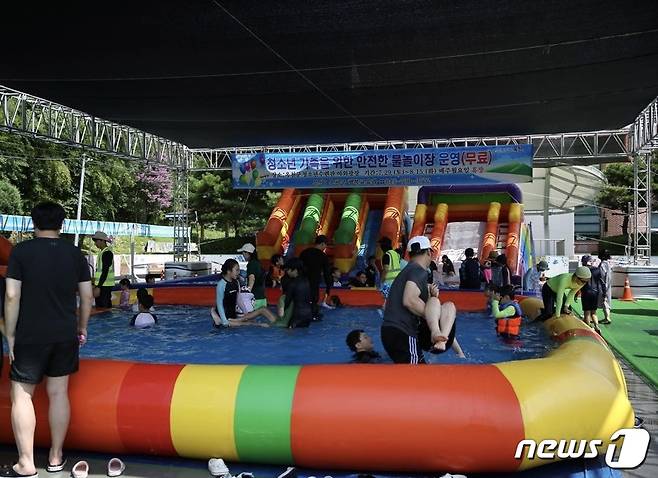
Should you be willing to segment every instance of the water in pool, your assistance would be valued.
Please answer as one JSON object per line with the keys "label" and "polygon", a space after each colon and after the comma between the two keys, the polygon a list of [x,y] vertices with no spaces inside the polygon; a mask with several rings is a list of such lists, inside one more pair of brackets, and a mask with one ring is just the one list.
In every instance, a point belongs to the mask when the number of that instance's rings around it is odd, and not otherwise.
{"label": "water in pool", "polygon": [[[92,317],[89,327],[89,342],[81,351],[82,357],[106,358],[159,363],[169,363],[287,365],[350,362],[351,354],[345,343],[346,334],[353,329],[362,329],[374,339],[375,349],[380,352],[385,362],[390,362],[381,344],[379,330],[381,319],[376,309],[347,307],[325,312],[323,320],[306,329],[294,329],[247,327],[228,329],[213,329],[208,308],[193,306],[157,306],[158,325],[149,329],[140,330],[127,326],[133,313],[115,310]],[[458,359],[452,351],[439,355],[427,354],[427,361],[434,363],[491,363],[544,356],[554,345],[539,324],[524,324],[521,337],[511,343],[496,336],[492,320],[481,313],[459,313],[458,317],[457,336],[468,359]]]}

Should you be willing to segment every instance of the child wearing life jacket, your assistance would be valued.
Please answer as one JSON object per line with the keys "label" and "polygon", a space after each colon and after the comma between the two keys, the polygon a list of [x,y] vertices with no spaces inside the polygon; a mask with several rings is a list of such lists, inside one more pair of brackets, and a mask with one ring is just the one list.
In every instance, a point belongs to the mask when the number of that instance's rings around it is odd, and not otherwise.
{"label": "child wearing life jacket", "polygon": [[492,302],[492,315],[496,321],[496,326],[497,334],[506,338],[519,337],[522,318],[522,311],[520,305],[515,299],[514,286],[508,285],[501,288],[499,292],[494,294],[494,298]]}

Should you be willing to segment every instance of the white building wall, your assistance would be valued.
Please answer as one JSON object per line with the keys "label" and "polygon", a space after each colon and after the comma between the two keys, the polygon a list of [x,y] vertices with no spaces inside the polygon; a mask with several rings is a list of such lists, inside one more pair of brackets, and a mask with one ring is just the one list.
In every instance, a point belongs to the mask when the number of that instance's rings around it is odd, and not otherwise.
{"label": "white building wall", "polygon": [[550,212],[548,228],[545,228],[543,215],[541,213],[537,214],[526,212],[524,216],[525,222],[532,224],[532,231],[536,250],[540,251],[541,247],[539,243],[543,239],[560,240],[564,240],[564,255],[570,257],[574,255],[574,216],[573,212],[567,213]]}

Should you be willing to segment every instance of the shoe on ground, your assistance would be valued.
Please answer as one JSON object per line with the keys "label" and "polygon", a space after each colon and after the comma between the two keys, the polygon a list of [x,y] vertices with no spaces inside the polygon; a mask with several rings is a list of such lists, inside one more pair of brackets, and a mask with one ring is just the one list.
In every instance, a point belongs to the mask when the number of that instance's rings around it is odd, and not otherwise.
{"label": "shoe on ground", "polygon": [[107,477],[117,477],[123,475],[126,467],[124,463],[118,458],[113,458],[108,462],[107,469]]}
{"label": "shoe on ground", "polygon": [[14,465],[10,465],[4,466],[0,469],[0,477],[8,477],[29,478],[39,478],[38,471],[33,474],[21,474],[15,471]]}
{"label": "shoe on ground", "polygon": [[85,461],[79,461],[73,466],[70,477],[75,478],[88,478],[89,472],[89,464]]}
{"label": "shoe on ground", "polygon": [[48,463],[46,467],[46,471],[50,473],[54,473],[58,472],[63,471],[67,462],[67,458],[63,456],[59,464],[54,464]]}
{"label": "shoe on ground", "polygon": [[211,475],[217,477],[229,477],[230,473],[228,468],[222,458],[211,458],[208,463],[208,469]]}
{"label": "shoe on ground", "polygon": [[292,467],[288,467],[284,472],[280,474],[277,478],[297,478],[297,472],[296,468]]}

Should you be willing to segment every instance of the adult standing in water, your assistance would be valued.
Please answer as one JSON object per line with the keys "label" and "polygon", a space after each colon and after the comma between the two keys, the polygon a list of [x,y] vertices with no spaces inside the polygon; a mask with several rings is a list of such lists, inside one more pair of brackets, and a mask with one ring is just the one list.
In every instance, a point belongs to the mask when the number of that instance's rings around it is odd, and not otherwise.
{"label": "adult standing in water", "polygon": [[255,246],[250,243],[246,243],[236,251],[241,253],[247,262],[247,287],[254,296],[254,309],[258,309],[263,307],[267,307],[267,302],[265,294],[264,279],[264,274],[262,267],[258,258]]}
{"label": "adult standing in water", "polygon": [[[36,419],[32,400],[36,386],[46,375],[47,379],[46,389],[49,399],[49,419],[51,442],[47,472],[57,472],[63,470],[65,463],[62,449],[69,425],[70,409],[68,394],[69,375],[77,372],[79,365],[79,347],[86,342],[87,330],[92,298],[92,288],[88,264],[78,248],[58,237],[66,212],[59,204],[47,202],[37,205],[31,212],[35,230],[35,238],[18,244],[12,251],[7,269],[5,316],[6,334],[9,350],[12,410],[11,420],[19,456],[18,461],[4,476],[38,476],[34,463],[33,448]],[[80,296],[79,316],[76,316],[76,293]]]}
{"label": "adult standing in water", "polygon": [[320,318],[318,302],[320,294],[320,283],[324,278],[325,288],[325,296],[322,303],[328,308],[334,308],[328,305],[332,283],[332,277],[328,257],[325,252],[328,242],[326,235],[320,235],[316,237],[315,246],[304,250],[299,257],[303,262],[310,288],[311,294],[311,301],[313,316],[313,320],[317,320]]}
{"label": "adult standing in water", "polygon": [[97,231],[92,237],[93,242],[98,249],[94,279],[94,290],[95,304],[97,308],[112,308],[112,290],[115,284],[114,267],[114,258],[113,253],[109,246],[110,238],[103,231]]}
{"label": "adult standing in water", "polygon": [[411,261],[397,276],[391,286],[384,314],[381,330],[382,342],[387,353],[395,363],[420,364],[426,363],[423,354],[423,350],[441,353],[450,347],[460,357],[465,357],[456,337],[455,321],[456,317],[456,308],[452,302],[441,303],[438,298],[439,290],[433,285],[428,284],[428,269],[432,260],[430,240],[424,236],[416,236],[409,241],[408,248]]}

